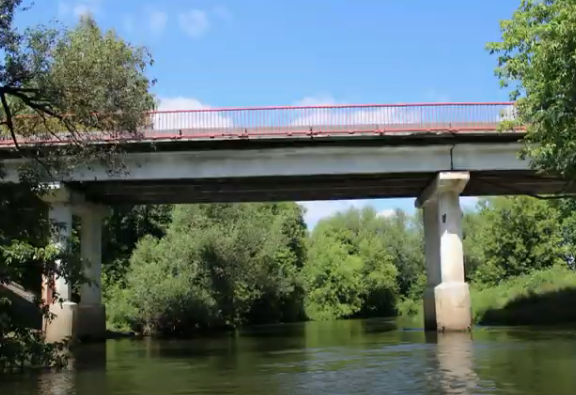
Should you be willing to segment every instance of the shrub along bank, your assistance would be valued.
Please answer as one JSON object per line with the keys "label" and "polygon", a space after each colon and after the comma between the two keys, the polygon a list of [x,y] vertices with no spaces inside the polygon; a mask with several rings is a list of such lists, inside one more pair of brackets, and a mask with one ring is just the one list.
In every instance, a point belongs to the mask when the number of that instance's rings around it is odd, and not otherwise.
{"label": "shrub along bank", "polygon": [[[189,334],[195,331],[310,319],[316,320],[417,314],[421,309],[421,299],[425,281],[423,231],[420,213],[410,216],[398,210],[394,215],[382,216],[371,208],[352,209],[323,220],[310,232],[305,227],[303,208],[295,203],[225,204],[182,206],[162,209],[162,215],[140,207],[125,215],[152,216],[154,221],[114,221],[116,228],[108,230],[109,238],[124,231],[117,223],[153,223],[152,232],[131,232],[131,240],[139,240],[133,249],[123,250],[122,270],[118,270],[118,260],[111,256],[106,267],[105,295],[111,327],[169,336]],[[464,237],[466,276],[471,285],[475,321],[481,323],[526,324],[574,321],[573,315],[561,311],[568,306],[576,276],[569,266],[574,249],[572,203],[543,201],[526,197],[500,198],[480,200],[476,209],[464,214]],[[529,317],[532,310],[538,319]]]}
{"label": "shrub along bank", "polygon": [[[517,326],[537,326],[571,324],[576,324],[576,312],[574,308],[576,301],[576,272],[565,266],[553,266],[555,267],[540,270],[503,281],[497,285],[491,286],[476,284],[471,285],[471,298],[473,323],[480,325]],[[423,309],[421,300],[408,299],[397,305],[400,316],[411,318],[407,322],[411,325],[420,325],[423,320]]]}

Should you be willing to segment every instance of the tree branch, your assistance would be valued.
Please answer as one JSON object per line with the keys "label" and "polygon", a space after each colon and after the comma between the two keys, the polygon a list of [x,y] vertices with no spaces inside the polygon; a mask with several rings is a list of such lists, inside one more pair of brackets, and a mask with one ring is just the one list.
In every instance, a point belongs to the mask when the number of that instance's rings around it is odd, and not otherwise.
{"label": "tree branch", "polygon": [[51,116],[57,119],[62,121],[63,118],[62,115],[58,114],[48,107],[48,105],[35,102],[23,92],[31,92],[30,90],[22,88],[2,87],[0,90],[0,92],[4,92],[20,99],[34,110],[38,111],[39,110],[46,113]]}
{"label": "tree branch", "polygon": [[[24,153],[21,149],[19,144],[17,140],[16,132],[14,126],[12,113],[9,105],[6,98],[6,87],[0,87],[0,101],[6,115],[6,120],[1,123],[5,124],[9,130],[16,149],[18,151]],[[52,177],[52,174],[49,168],[42,160],[38,158],[34,155],[32,155],[33,160],[35,161],[47,172],[48,176]]]}
{"label": "tree branch", "polygon": [[14,127],[11,110],[6,99],[5,95],[4,86],[0,91],[0,100],[6,116],[5,124],[6,124],[9,130],[16,148],[19,152],[20,149],[15,132]]}

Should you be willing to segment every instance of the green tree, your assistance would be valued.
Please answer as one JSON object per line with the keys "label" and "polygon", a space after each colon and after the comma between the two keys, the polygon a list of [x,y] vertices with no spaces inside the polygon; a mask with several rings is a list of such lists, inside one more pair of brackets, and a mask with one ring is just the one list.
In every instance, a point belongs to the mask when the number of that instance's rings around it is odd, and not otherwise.
{"label": "green tree", "polygon": [[103,232],[103,280],[105,292],[113,284],[123,284],[131,255],[139,240],[147,235],[157,238],[163,237],[171,220],[171,214],[173,207],[169,205],[142,205],[140,206],[118,206],[113,208],[112,213],[106,220]]}
{"label": "green tree", "polygon": [[308,260],[303,272],[307,287],[306,308],[309,317],[313,319],[330,319],[348,317],[355,315],[380,315],[391,314],[397,292],[397,279],[398,271],[393,261],[393,255],[385,241],[390,229],[385,218],[378,217],[372,207],[361,210],[352,209],[321,221],[314,230],[311,236]]}
{"label": "green tree", "polygon": [[365,292],[362,273],[364,263],[360,257],[350,254],[345,245],[328,232],[316,231],[312,237],[308,260],[304,270],[304,276],[306,283],[306,313],[309,318],[317,320],[325,320],[349,317],[359,312],[363,306],[362,299]]}
{"label": "green tree", "polygon": [[[133,138],[148,122],[145,112],[153,108],[155,98],[148,92],[151,82],[145,75],[145,67],[152,63],[148,52],[143,48],[132,47],[110,31],[103,33],[92,19],[83,19],[75,29],[68,31],[42,27],[29,28],[21,35],[12,25],[13,13],[21,1],[12,0],[1,3],[9,9],[7,14],[2,14],[3,21],[10,21],[2,35],[6,40],[1,47],[5,57],[0,64],[0,110],[2,130],[1,135],[12,139],[20,155],[34,160],[38,165],[31,174],[35,176],[57,175],[79,164],[86,164],[94,160],[102,161],[112,169],[119,164],[115,155],[120,145],[111,143],[104,146],[87,143],[96,138],[113,137],[115,142],[122,142],[122,137]],[[66,138],[70,143],[65,145],[42,144],[41,141]],[[21,147],[20,143],[27,139],[34,139],[37,143],[32,151]]]}
{"label": "green tree", "polygon": [[[89,144],[95,136],[94,131],[100,131],[98,137],[136,136],[138,130],[148,122],[144,112],[153,108],[154,100],[148,91],[151,84],[144,71],[151,60],[145,49],[130,46],[112,32],[102,33],[92,20],[86,18],[74,30],[62,30],[41,26],[29,28],[21,33],[14,25],[15,13],[21,8],[22,0],[8,0],[0,2],[0,138],[12,140],[16,148],[6,156],[30,159],[30,166],[21,169],[20,176],[23,182],[16,187],[4,184],[0,185],[2,200],[0,208],[2,218],[13,218],[8,214],[24,201],[29,201],[43,192],[40,181],[55,180],[78,164],[89,164],[97,159],[114,171],[119,163],[114,153],[120,150],[118,144]],[[46,237],[41,237],[36,230],[59,225],[48,223],[40,213],[42,209],[33,204],[30,210],[37,212],[13,223],[1,222],[0,227],[0,285],[22,280],[26,272],[31,271],[49,278],[56,275],[66,278],[73,283],[82,279],[73,278],[78,271],[67,250],[64,256],[50,246]],[[29,364],[48,364],[55,361],[55,346],[43,345],[41,335],[24,327],[6,300],[2,300],[0,312],[0,367]],[[47,138],[56,139],[65,137],[72,143],[64,145],[42,144]],[[37,143],[32,149],[20,144],[26,139],[34,139]],[[25,218],[31,218],[32,222],[24,223]],[[46,310],[39,300],[39,309]],[[54,264],[61,257],[61,265]]]}
{"label": "green tree", "polygon": [[486,220],[486,215],[481,215],[482,209],[486,210],[486,205],[489,201],[485,199],[479,201],[475,210],[468,210],[464,211],[463,220],[463,244],[464,254],[465,276],[468,281],[472,280],[477,270],[485,261],[484,255],[485,245],[480,239],[480,235],[479,235]]}
{"label": "green tree", "polygon": [[426,283],[425,256],[424,255],[424,233],[423,224],[420,212],[418,212],[413,216],[409,216],[401,210],[396,210],[394,214],[385,220],[385,231],[383,235],[385,245],[392,257],[394,264],[398,271],[397,281],[399,294],[404,297],[415,298],[420,298]]}
{"label": "green tree", "polygon": [[576,141],[574,137],[576,129],[576,69],[576,3],[571,0],[522,0],[519,7],[510,20],[501,21],[502,38],[500,42],[492,42],[487,45],[489,51],[498,55],[498,65],[496,72],[502,86],[511,88],[510,98],[516,101],[516,119],[506,122],[505,128],[519,124],[527,126],[526,144],[523,154],[531,158],[535,169],[549,171],[573,179],[576,175]]}
{"label": "green tree", "polygon": [[301,208],[293,203],[272,204],[222,204],[181,206],[174,209],[166,236],[159,240],[151,237],[142,240],[134,252],[126,279],[126,288],[113,291],[109,310],[113,324],[117,326],[127,324],[134,329],[163,334],[184,334],[195,328],[233,327],[249,323],[268,323],[302,318],[300,272],[305,254],[304,240],[305,230]]}
{"label": "green tree", "polygon": [[569,263],[572,268],[575,268],[576,250],[576,199],[570,198],[564,199],[554,199],[549,201],[549,204],[559,212],[560,221],[562,232],[562,241],[563,251],[565,255],[565,260]]}
{"label": "green tree", "polygon": [[483,204],[480,212],[481,222],[476,241],[481,247],[484,261],[478,268],[473,279],[492,285],[508,278],[528,273],[533,270],[545,268],[564,261],[565,254],[562,245],[562,228],[558,210],[554,209],[548,202],[527,197],[499,197],[488,200]]}

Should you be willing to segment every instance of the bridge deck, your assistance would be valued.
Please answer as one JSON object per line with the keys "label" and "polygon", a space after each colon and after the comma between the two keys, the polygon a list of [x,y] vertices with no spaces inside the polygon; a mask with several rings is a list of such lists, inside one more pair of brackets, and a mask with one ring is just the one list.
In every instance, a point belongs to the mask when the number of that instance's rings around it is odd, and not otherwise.
{"label": "bridge deck", "polygon": [[[90,200],[107,204],[228,202],[286,200],[312,200],[418,196],[439,171],[461,170],[470,172],[472,176],[464,195],[544,194],[569,192],[567,184],[562,180],[535,174],[524,160],[517,159],[518,143],[524,133],[522,129],[503,132],[498,131],[500,122],[514,118],[513,103],[434,103],[430,104],[366,105],[208,109],[146,113],[147,127],[136,134],[95,132],[82,135],[93,144],[106,144],[118,139],[125,142],[127,174],[110,175],[99,165],[76,170],[64,180],[74,188],[84,192]],[[0,156],[6,169],[5,181],[18,182],[18,167],[22,162],[11,138],[5,136],[0,142]],[[70,144],[69,135],[59,134],[31,139],[19,138],[19,146],[34,149],[39,145]]]}
{"label": "bridge deck", "polygon": [[[296,126],[277,128],[262,127],[246,128],[205,128],[146,130],[133,134],[118,135],[113,137],[110,133],[102,132],[96,132],[86,133],[83,138],[90,142],[102,142],[122,140],[128,143],[143,143],[150,142],[220,140],[249,139],[289,139],[365,137],[385,136],[390,137],[417,137],[447,135],[445,134],[468,136],[483,136],[516,133],[522,133],[524,130],[508,131],[498,131],[498,123],[487,123],[482,125],[465,123],[440,123],[423,126],[419,124],[388,124],[328,125]],[[57,137],[51,136],[39,136],[33,139],[29,138],[19,140],[19,145],[24,146],[44,144],[69,144],[70,135],[63,133]],[[0,140],[0,149],[13,148],[14,143],[11,137],[3,136]]]}

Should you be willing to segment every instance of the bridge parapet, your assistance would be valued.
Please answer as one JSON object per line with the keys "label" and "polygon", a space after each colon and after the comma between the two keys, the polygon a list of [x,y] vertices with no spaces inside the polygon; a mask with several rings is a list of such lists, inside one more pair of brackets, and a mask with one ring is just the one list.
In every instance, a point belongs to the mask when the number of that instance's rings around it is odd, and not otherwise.
{"label": "bridge parapet", "polygon": [[[146,113],[146,126],[135,133],[127,133],[123,131],[83,133],[82,138],[98,141],[109,140],[203,139],[252,138],[266,137],[281,138],[355,134],[393,134],[414,133],[485,133],[496,132],[501,121],[514,118],[514,104],[509,102],[493,102],[491,103],[434,103],[307,106],[234,108],[204,108],[187,110],[157,111]],[[18,135],[19,142],[36,144],[45,143],[66,143],[73,137],[66,133],[55,133],[33,139]],[[0,146],[13,146],[14,142],[10,135],[0,133]]]}

